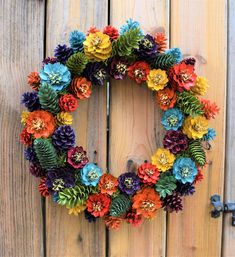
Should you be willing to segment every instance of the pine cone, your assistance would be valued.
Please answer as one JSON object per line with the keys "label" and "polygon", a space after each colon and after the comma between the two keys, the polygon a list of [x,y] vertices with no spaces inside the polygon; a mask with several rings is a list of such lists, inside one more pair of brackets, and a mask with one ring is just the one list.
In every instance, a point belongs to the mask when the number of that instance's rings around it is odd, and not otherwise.
{"label": "pine cone", "polygon": [[94,222],[96,221],[97,217],[94,217],[91,213],[87,211],[87,208],[84,212],[85,219],[87,219],[89,223]]}
{"label": "pine cone", "polygon": [[61,126],[56,129],[52,136],[52,142],[55,147],[59,150],[67,150],[74,146],[75,144],[75,135],[74,131],[70,126],[66,125],[62,126]]}
{"label": "pine cone", "polygon": [[72,74],[77,76],[81,75],[81,74],[85,68],[88,61],[87,58],[84,53],[79,52],[70,56],[66,63],[66,65],[71,72]]}
{"label": "pine cone", "polygon": [[45,178],[41,178],[40,183],[38,186],[38,189],[40,193],[43,197],[45,197],[49,196],[49,192],[48,188],[45,184],[46,178],[44,177]]}
{"label": "pine cone", "polygon": [[188,147],[188,141],[187,136],[182,133],[182,131],[178,131],[168,130],[163,140],[163,142],[164,148],[168,149],[171,153],[176,154],[181,153],[179,152],[185,151]]}
{"label": "pine cone", "polygon": [[56,122],[58,126],[68,125],[72,125],[73,121],[73,118],[71,114],[67,112],[59,112],[56,116]]}
{"label": "pine cone", "polygon": [[31,112],[37,110],[41,109],[40,108],[40,104],[39,101],[38,92],[34,92],[36,91],[32,92],[25,92],[22,96],[21,101],[22,105],[23,103],[27,109]]}
{"label": "pine cone", "polygon": [[155,185],[155,191],[157,191],[161,197],[165,198],[168,195],[172,195],[174,190],[175,190],[177,186],[176,184],[176,180],[174,176],[170,174],[166,173],[162,173],[160,177],[160,178]]}
{"label": "pine cone", "polygon": [[145,35],[143,39],[139,42],[139,48],[137,49],[136,50],[137,55],[141,58],[146,59],[144,60],[154,59],[156,57],[157,51],[158,48],[156,43],[155,43],[154,39],[151,35],[147,34],[148,35]]}
{"label": "pine cone", "polygon": [[39,138],[34,140],[34,148],[38,159],[42,168],[47,170],[52,168],[57,167],[57,155],[55,149],[51,143],[47,139]]}
{"label": "pine cone", "polygon": [[193,195],[195,192],[195,186],[193,184],[189,183],[185,183],[185,184],[178,182],[177,181],[177,185],[176,192],[177,192],[182,196],[186,196]]}
{"label": "pine cone", "polygon": [[69,57],[73,54],[73,50],[69,47],[68,48],[65,44],[63,45],[59,45],[55,48],[54,53],[55,56],[59,62],[64,63],[68,60]]}
{"label": "pine cone", "polygon": [[158,51],[159,53],[163,53],[166,50],[167,46],[167,39],[165,34],[163,33],[158,32],[158,34],[157,32],[154,38],[155,41],[158,46]]}
{"label": "pine cone", "polygon": [[175,212],[173,211],[177,212],[182,210],[183,208],[182,202],[182,198],[180,197],[179,193],[175,192],[173,194],[168,196],[164,199],[164,203],[163,206],[165,207],[164,210],[170,212]]}
{"label": "pine cone", "polygon": [[28,76],[28,83],[33,90],[38,90],[40,83],[40,77],[38,72],[31,72]]}
{"label": "pine cone", "polygon": [[30,162],[38,162],[38,161],[35,150],[34,149],[32,146],[30,146],[26,149],[25,149],[24,153],[25,159],[29,161]]}
{"label": "pine cone", "polygon": [[97,192],[96,188],[94,187],[86,186],[82,185],[78,185],[72,188],[67,188],[60,192],[59,191],[59,195],[58,204],[65,205],[70,208],[74,208],[77,205],[83,205],[87,200],[90,194]]}
{"label": "pine cone", "polygon": [[110,215],[116,217],[120,216],[126,213],[129,209],[131,205],[131,203],[130,199],[126,196],[122,194],[121,194],[112,200],[110,207]]}
{"label": "pine cone", "polygon": [[56,114],[60,111],[59,104],[58,96],[56,92],[57,91],[54,91],[50,85],[44,84],[40,86],[39,91],[39,101],[42,107],[42,109],[46,110],[52,113],[52,114]]}
{"label": "pine cone", "polygon": [[45,176],[46,172],[38,163],[31,163],[29,170],[32,175],[36,177],[41,177]]}
{"label": "pine cone", "polygon": [[187,58],[181,61],[183,62],[187,65],[193,65],[194,66],[196,62],[196,59],[192,57],[188,58]]}
{"label": "pine cone", "polygon": [[180,93],[179,93],[177,97],[177,107],[179,107],[184,113],[189,115],[192,116],[202,115],[203,113],[203,109],[202,111],[203,105],[197,97],[193,95],[189,92],[184,91]]}
{"label": "pine cone", "polygon": [[167,70],[173,66],[176,62],[175,58],[170,54],[158,54],[154,60],[152,65],[154,69],[158,69],[159,68],[163,70]]}
{"label": "pine cone", "polygon": [[120,57],[124,56],[128,56],[132,54],[135,49],[138,49],[139,45],[139,41],[143,38],[143,36],[139,28],[134,28],[136,29],[131,29],[127,31],[122,35],[115,41],[113,43],[113,56],[116,55],[120,56]]}
{"label": "pine cone", "polygon": [[84,74],[87,79],[91,81],[92,84],[102,86],[107,78],[108,78],[107,70],[106,66],[103,63],[97,62],[93,63],[90,63],[87,65],[85,71],[84,69]]}
{"label": "pine cone", "polygon": [[204,150],[202,146],[200,141],[198,140],[192,140],[189,144],[189,152],[194,160],[202,167],[205,165],[206,161],[206,155]]}
{"label": "pine cone", "polygon": [[48,57],[44,59],[42,63],[42,69],[44,66],[45,65],[50,63],[53,64],[57,62],[57,58],[52,57]]}

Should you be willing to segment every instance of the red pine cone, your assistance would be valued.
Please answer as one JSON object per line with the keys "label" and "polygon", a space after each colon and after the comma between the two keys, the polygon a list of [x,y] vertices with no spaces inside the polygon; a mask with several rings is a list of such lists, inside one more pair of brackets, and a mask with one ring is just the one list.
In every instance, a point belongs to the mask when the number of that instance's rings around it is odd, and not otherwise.
{"label": "red pine cone", "polygon": [[158,50],[156,50],[160,53],[166,52],[165,51],[167,47],[167,39],[165,34],[163,33],[158,32],[157,34],[156,32],[154,39],[157,45],[158,45]]}
{"label": "red pine cone", "polygon": [[112,41],[116,40],[119,36],[119,34],[118,30],[114,27],[110,25],[109,25],[105,27],[103,31],[103,33],[108,35],[110,37],[111,41]]}
{"label": "red pine cone", "polygon": [[99,31],[95,26],[91,26],[87,32],[87,36],[88,35],[91,33],[95,33]]}
{"label": "red pine cone", "polygon": [[42,178],[41,177],[40,183],[38,187],[38,189],[40,193],[43,197],[45,197],[49,196],[49,192],[48,188],[45,184],[46,180],[46,177]]}
{"label": "red pine cone", "polygon": [[63,111],[70,112],[75,111],[78,105],[78,102],[76,98],[71,94],[65,94],[60,97],[59,102],[60,107]]}
{"label": "red pine cone", "polygon": [[136,227],[140,225],[142,223],[143,219],[142,220],[142,215],[136,214],[137,213],[133,210],[134,211],[130,211],[127,215],[126,218],[126,222],[131,224]]}
{"label": "red pine cone", "polygon": [[26,128],[25,127],[20,134],[20,142],[25,145],[28,146],[32,145],[32,139],[31,134],[27,132]]}
{"label": "red pine cone", "polygon": [[196,177],[195,176],[194,184],[195,184],[202,181],[204,177],[204,175],[203,175],[201,167],[198,166],[197,169],[198,169],[198,173]]}

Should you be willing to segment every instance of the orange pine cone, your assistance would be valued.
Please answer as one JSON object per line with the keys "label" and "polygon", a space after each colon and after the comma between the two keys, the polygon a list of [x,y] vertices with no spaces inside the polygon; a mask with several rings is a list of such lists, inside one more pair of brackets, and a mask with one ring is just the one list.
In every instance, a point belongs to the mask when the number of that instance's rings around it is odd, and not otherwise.
{"label": "orange pine cone", "polygon": [[72,81],[70,87],[73,95],[76,97],[80,99],[85,99],[90,97],[91,91],[91,82],[86,79],[87,78],[79,77],[75,77]]}
{"label": "orange pine cone", "polygon": [[33,90],[37,90],[39,89],[40,81],[40,77],[38,72],[31,72],[28,76],[28,83]]}
{"label": "orange pine cone", "polygon": [[167,46],[167,39],[165,34],[163,33],[157,32],[155,35],[154,39],[156,43],[158,46],[158,51],[159,53],[163,53],[166,50]]}

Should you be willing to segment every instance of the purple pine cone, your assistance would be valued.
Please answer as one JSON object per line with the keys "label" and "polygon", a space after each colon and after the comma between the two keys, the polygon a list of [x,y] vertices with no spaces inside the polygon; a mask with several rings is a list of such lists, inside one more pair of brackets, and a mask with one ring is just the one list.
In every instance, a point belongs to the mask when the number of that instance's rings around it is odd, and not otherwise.
{"label": "purple pine cone", "polygon": [[182,61],[187,65],[193,65],[194,66],[196,62],[196,59],[192,57],[188,58],[187,58]]}
{"label": "purple pine cone", "polygon": [[163,206],[165,207],[164,210],[170,212],[175,212],[173,211],[177,212],[182,210],[183,208],[181,195],[180,197],[179,193],[175,192],[171,195],[169,195],[164,199]]}
{"label": "purple pine cone", "polygon": [[139,44],[139,48],[136,50],[137,54],[140,58],[147,59],[154,59],[156,56],[158,48],[157,44],[156,44],[154,39],[151,35],[147,34],[140,42]]}
{"label": "purple pine cone", "polygon": [[84,212],[85,219],[87,219],[89,223],[94,222],[96,222],[97,217],[95,217],[89,212],[88,212],[87,208]]}
{"label": "purple pine cone", "polygon": [[186,135],[184,135],[182,131],[178,131],[168,130],[163,140],[163,142],[164,148],[168,149],[171,153],[176,154],[181,152],[187,149],[188,147],[188,139]]}
{"label": "purple pine cone", "polygon": [[186,196],[193,195],[195,192],[195,186],[193,184],[189,183],[185,183],[185,184],[178,182],[177,183],[177,187],[175,191],[177,192],[182,196]]}
{"label": "purple pine cone", "polygon": [[125,78],[127,76],[128,68],[128,61],[126,59],[122,58],[115,57],[111,59],[108,66],[109,68],[109,70],[108,71],[111,77],[117,80],[121,80]]}
{"label": "purple pine cone", "polygon": [[105,65],[101,63],[95,62],[97,63],[89,63],[86,67],[85,71],[84,72],[85,77],[92,82],[92,84],[101,86],[103,85],[105,81],[108,77],[107,69]]}
{"label": "purple pine cone", "polygon": [[36,177],[41,177],[45,176],[46,172],[38,163],[31,163],[29,170],[32,175]]}
{"label": "purple pine cone", "polygon": [[22,95],[21,102],[21,103],[25,105],[26,109],[27,107],[30,112],[37,110],[39,110],[41,106],[40,105],[39,101],[38,92],[33,91],[35,92],[33,92],[26,92]]}
{"label": "purple pine cone", "polygon": [[68,48],[65,44],[63,45],[59,45],[55,48],[54,53],[54,54],[58,61],[64,64],[73,53],[73,51],[69,46]]}
{"label": "purple pine cone", "polygon": [[58,62],[57,58],[52,57],[49,57],[45,58],[42,62],[42,69],[44,66],[45,65],[50,63],[53,64],[57,62]]}
{"label": "purple pine cone", "polygon": [[140,189],[140,180],[138,176],[133,172],[126,172],[128,173],[124,173],[118,177],[119,188],[120,190],[128,195],[130,195],[134,193],[138,190]]}
{"label": "purple pine cone", "polygon": [[56,168],[48,171],[46,175],[46,185],[49,189],[49,190],[54,192],[58,192],[64,189],[65,188],[74,187],[75,185],[75,178],[74,174],[71,169],[67,168]]}
{"label": "purple pine cone", "polygon": [[65,125],[63,126],[61,126],[56,129],[52,136],[52,142],[55,147],[59,150],[68,150],[75,145],[75,135],[74,131],[71,126]]}
{"label": "purple pine cone", "polygon": [[25,159],[29,161],[30,162],[36,162],[38,161],[35,150],[34,149],[32,146],[30,146],[26,149],[25,149],[24,153]]}

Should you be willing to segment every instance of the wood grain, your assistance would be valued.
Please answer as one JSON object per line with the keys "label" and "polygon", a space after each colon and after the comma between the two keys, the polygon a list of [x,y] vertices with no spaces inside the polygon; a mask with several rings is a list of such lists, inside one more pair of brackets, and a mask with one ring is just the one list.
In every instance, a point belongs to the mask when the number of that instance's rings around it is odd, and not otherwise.
{"label": "wood grain", "polygon": [[195,56],[197,60],[197,73],[206,76],[209,80],[210,86],[207,97],[214,101],[216,101],[220,108],[220,113],[217,117],[216,121],[212,121],[210,125],[217,130],[217,136],[208,157],[211,163],[204,172],[205,178],[203,182],[196,187],[197,191],[194,197],[185,199],[184,204],[184,211],[179,214],[170,214],[168,219],[167,234],[168,239],[167,244],[167,257],[215,257],[220,256],[221,252],[222,218],[213,220],[210,216],[210,196],[216,193],[223,195],[224,171],[225,127],[225,112],[226,82],[226,48],[227,44],[226,37],[227,28],[226,27],[226,1],[220,0],[213,1],[207,0],[177,0],[171,2],[171,47],[180,47],[184,54],[189,54]]}
{"label": "wood grain", "polygon": [[19,134],[22,128],[20,122],[20,116],[23,108],[20,104],[20,98],[22,93],[30,89],[27,85],[27,75],[33,70],[38,70],[40,67],[40,61],[43,57],[44,5],[44,1],[29,1],[25,0],[19,1],[15,0],[9,1],[0,0],[0,4],[1,8],[0,13],[0,57],[0,146],[0,163],[1,167],[0,184],[1,191],[0,196],[0,256],[5,257],[23,257],[27,256],[38,257],[43,256],[43,231],[41,199],[40,195],[37,191],[38,179],[33,178],[28,171],[28,166],[24,160],[23,147],[19,142]]}
{"label": "wood grain", "polygon": [[[227,139],[226,144],[226,165],[225,188],[225,202],[235,202],[235,172],[234,174],[235,158],[234,160],[235,151],[234,147],[235,141],[234,135],[235,127],[234,111],[235,107],[235,92],[234,88],[235,72],[235,65],[234,61],[235,51],[234,47],[235,43],[235,25],[234,21],[235,11],[235,1],[229,1],[228,8],[228,78],[227,101],[227,111],[226,134]],[[235,257],[235,230],[233,226],[231,226],[231,219],[232,213],[224,214],[223,231],[223,249],[222,253],[223,257]]]}
{"label": "wood grain", "polygon": [[[124,172],[131,169],[145,160],[150,160],[150,156],[156,149],[156,147],[161,145],[161,126],[159,122],[160,115],[160,111],[155,109],[154,99],[152,93],[144,86],[140,86],[133,82],[126,80],[124,81],[111,81],[110,129],[110,172],[117,176]],[[140,228],[134,228],[124,223],[118,232],[110,232],[109,251],[109,256],[114,257],[127,257],[136,256],[140,257],[165,256],[165,214],[160,210],[155,220],[150,222],[146,221]],[[154,0],[146,1],[137,1],[111,0],[110,20],[112,25],[119,27],[125,23],[126,19],[131,18],[139,21],[145,32],[152,33],[159,31],[165,31],[168,35],[168,6],[168,1],[158,1]],[[128,165],[128,161],[132,162],[132,165]]]}
{"label": "wood grain", "polygon": [[[102,221],[95,224],[90,224],[84,218],[82,213],[79,217],[69,215],[65,207],[60,207],[48,200],[47,205],[46,219],[47,225],[47,257],[63,257],[96,256],[101,257],[105,256],[105,227]],[[47,55],[53,54],[53,50],[58,43],[63,43],[68,42],[69,32],[76,29],[85,32],[94,25],[101,29],[107,24],[108,6],[107,0],[88,0],[84,1],[70,0],[61,0],[57,1],[49,0],[47,8],[47,38],[46,42],[47,48]],[[106,168],[106,91],[105,87],[95,88],[94,86],[92,97],[88,100],[79,102],[79,107],[74,116],[74,127],[76,132],[78,145],[82,145],[87,150],[90,161],[95,161],[104,171]],[[97,151],[97,157],[94,156],[94,151]]]}

